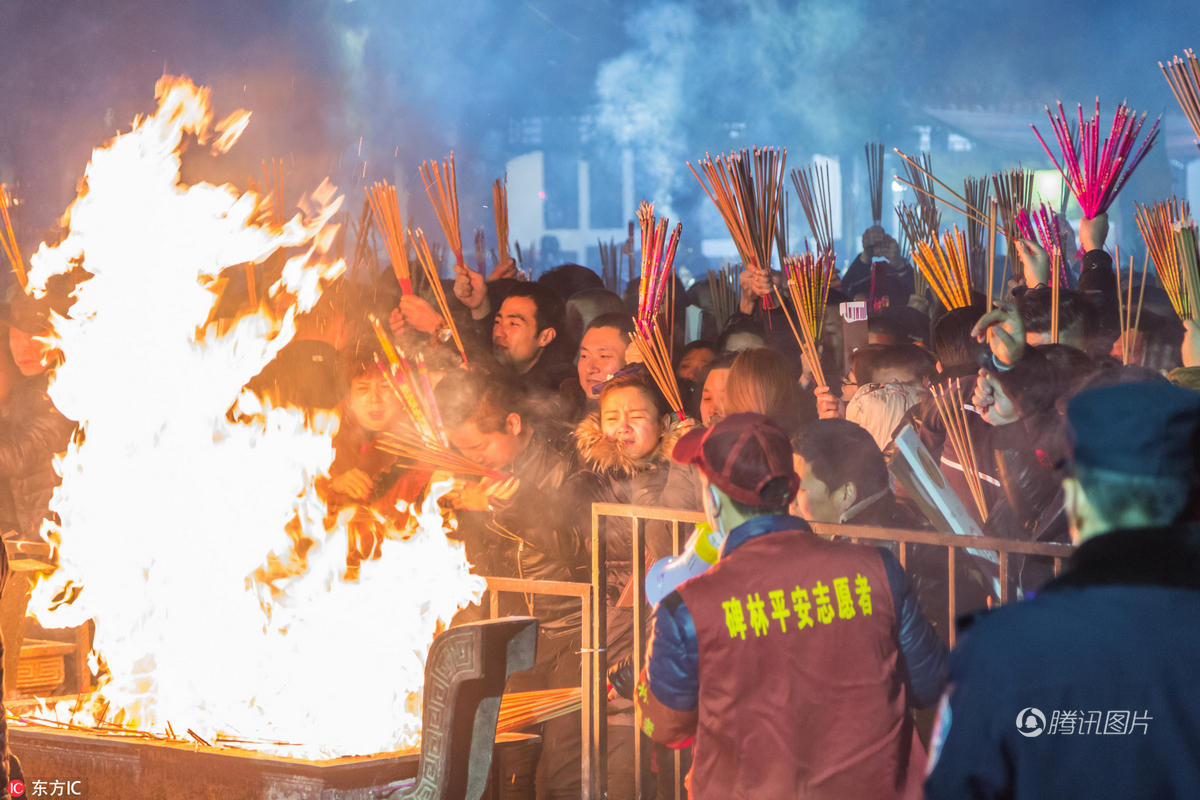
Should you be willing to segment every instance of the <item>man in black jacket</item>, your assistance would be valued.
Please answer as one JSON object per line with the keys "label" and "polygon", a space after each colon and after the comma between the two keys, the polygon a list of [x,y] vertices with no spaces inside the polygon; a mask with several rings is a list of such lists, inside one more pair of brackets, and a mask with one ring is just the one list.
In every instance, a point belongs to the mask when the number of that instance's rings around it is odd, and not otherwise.
{"label": "man in black jacket", "polygon": [[1064,502],[1073,540],[1082,543],[1066,573],[1046,586],[1036,597],[980,616],[965,631],[951,659],[949,687],[943,699],[933,743],[926,797],[1150,798],[1191,796],[1200,784],[1196,731],[1200,729],[1200,698],[1194,689],[1193,665],[1200,660],[1200,528],[1187,521],[1200,474],[1195,463],[1200,430],[1200,395],[1162,383],[1127,383],[1083,391],[1069,402],[1068,418],[1074,439],[1074,457],[1063,482]]}

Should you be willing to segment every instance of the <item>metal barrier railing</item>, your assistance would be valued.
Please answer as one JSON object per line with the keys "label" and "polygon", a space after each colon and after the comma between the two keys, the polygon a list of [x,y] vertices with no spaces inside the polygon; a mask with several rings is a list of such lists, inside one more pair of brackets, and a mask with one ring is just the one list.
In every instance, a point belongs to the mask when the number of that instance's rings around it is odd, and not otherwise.
{"label": "metal barrier railing", "polygon": [[[671,553],[681,553],[681,525],[692,525],[705,521],[702,513],[657,507],[595,503],[591,515],[591,579],[590,583],[487,577],[490,616],[498,615],[499,593],[538,594],[577,598],[581,601],[580,664],[582,756],[581,761],[582,797],[586,800],[602,799],[607,793],[607,542],[602,533],[602,519],[627,519],[631,521],[633,632],[633,656],[635,675],[639,675],[645,659],[646,632],[645,623],[646,521],[667,522],[671,531]],[[960,549],[996,552],[1000,603],[1009,601],[1010,558],[1016,554],[1052,558],[1054,575],[1061,572],[1063,561],[1075,550],[1069,545],[1023,542],[993,537],[962,536],[924,531],[839,524],[809,523],[817,535],[897,544],[901,566],[908,566],[908,546],[915,545],[942,547],[947,549],[947,608],[950,621],[956,617],[956,572]],[[642,780],[647,771],[650,749],[643,738],[640,708],[635,702],[634,755],[638,798],[645,796]],[[674,798],[682,800],[684,794],[680,752],[674,752]],[[948,631],[949,645],[954,645],[955,633],[951,624]]]}
{"label": "metal barrier railing", "polygon": [[[866,540],[898,544],[900,564],[907,568],[910,544],[947,548],[947,611],[951,624],[956,616],[956,575],[959,549],[996,552],[1000,603],[1009,601],[1010,559],[1014,554],[1052,558],[1054,575],[1060,574],[1064,560],[1075,550],[1071,545],[1025,542],[982,536],[966,536],[905,529],[882,528],[847,524],[809,523],[812,530],[820,536],[847,538],[854,542]],[[703,513],[656,507],[598,503],[592,507],[593,562],[592,567],[593,609],[592,641],[605,643],[605,540],[601,534],[601,518],[622,518],[631,520],[633,615],[633,658],[635,675],[639,675],[644,663],[646,641],[644,625],[646,548],[645,524],[648,520],[670,523],[673,554],[680,553],[680,525],[705,522]],[[598,782],[594,784],[601,793],[606,788],[604,756],[606,746],[603,722],[606,716],[607,695],[597,690],[592,715],[596,721]],[[634,749],[637,783],[636,798],[644,797],[642,781],[649,752],[641,734],[642,726],[640,707],[635,702],[635,730]],[[595,648],[595,675],[602,679],[607,673],[606,653],[602,646]],[[675,751],[675,800],[683,800],[683,784],[680,772],[680,753]],[[955,641],[954,624],[948,626],[949,645],[953,648]]]}

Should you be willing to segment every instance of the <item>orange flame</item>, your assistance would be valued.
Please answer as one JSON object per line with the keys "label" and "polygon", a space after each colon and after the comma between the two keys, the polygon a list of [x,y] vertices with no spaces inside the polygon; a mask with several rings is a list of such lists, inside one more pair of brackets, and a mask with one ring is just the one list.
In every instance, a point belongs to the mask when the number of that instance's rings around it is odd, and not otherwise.
{"label": "orange flame", "polygon": [[[461,545],[450,542],[436,500],[450,485],[441,481],[409,518],[407,531],[384,539],[380,558],[362,565],[354,582],[345,579],[349,509],[330,527],[315,482],[329,471],[336,418],[307,422],[299,411],[267,404],[244,388],[295,334],[294,316],[313,308],[325,284],[341,275],[346,265],[331,255],[341,199],[327,181],[302,200],[294,218],[273,225],[258,194],[205,183],[186,185],[179,180],[183,146],[188,136],[226,150],[245,128],[250,114],[240,111],[213,127],[209,93],[186,78],[164,77],[157,86],[158,109],[94,152],[85,172],[85,187],[68,210],[69,232],[56,246],[42,245],[31,260],[30,283],[36,291],[80,263],[86,272],[67,317],[57,317],[51,339],[64,355],[48,390],[59,410],[79,423],[81,432],[58,463],[63,480],[51,503],[60,521],[42,532],[58,545],[58,569],[36,587],[30,608],[44,626],[68,626],[95,619],[95,659],[104,669],[94,706],[140,730],[193,729],[211,742],[221,735],[280,744],[265,746],[294,756],[323,757],[394,750],[417,743],[424,656],[436,629],[482,592],[482,580],[470,575]],[[289,257],[261,303],[226,325],[211,322],[224,268],[263,261],[282,248]],[[300,566],[291,559],[290,525],[314,543]],[[291,566],[282,577],[264,567]]]}

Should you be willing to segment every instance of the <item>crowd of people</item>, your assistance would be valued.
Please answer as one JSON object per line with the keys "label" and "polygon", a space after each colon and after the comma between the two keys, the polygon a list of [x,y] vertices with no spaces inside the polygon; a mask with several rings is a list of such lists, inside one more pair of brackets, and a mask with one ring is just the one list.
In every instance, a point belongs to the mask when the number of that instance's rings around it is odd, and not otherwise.
{"label": "crowd of people", "polygon": [[[1004,720],[989,729],[972,720],[996,684],[1015,702],[1011,714],[1052,701],[1022,695],[1014,684],[1040,671],[1033,654],[1058,648],[1055,631],[1043,627],[1031,644],[1021,632],[1056,623],[1097,648],[1070,620],[1036,617],[1036,609],[984,616],[948,661],[948,591],[960,612],[981,612],[999,603],[998,578],[984,560],[963,558],[952,567],[943,548],[865,547],[809,534],[809,522],[934,531],[942,525],[889,468],[899,457],[895,438],[910,428],[930,453],[944,482],[983,534],[1023,542],[1075,542],[1118,528],[1171,527],[1188,518],[1194,496],[1195,389],[1200,389],[1200,342],[1191,323],[1180,323],[1160,287],[1145,287],[1140,323],[1132,335],[1120,336],[1115,270],[1105,248],[1108,221],[1082,220],[1076,257],[1065,248],[1070,287],[1060,290],[1056,337],[1050,335],[1049,257],[1034,242],[1021,241],[996,304],[944,309],[915,280],[899,246],[878,226],[863,236],[869,247],[830,292],[820,354],[824,381],[816,380],[801,357],[782,310],[763,303],[781,277],[768,271],[742,270],[738,313],[718,322],[708,281],[678,286],[668,310],[674,371],[685,412],[671,409],[631,342],[637,275],[622,294],[607,288],[595,270],[564,263],[529,281],[518,278],[510,261],[487,276],[461,267],[444,283],[452,318],[444,317],[425,289],[402,296],[383,271],[372,283],[341,280],[299,321],[296,337],[251,386],[274,401],[341,414],[334,461],[323,488],[332,511],[347,506],[369,507],[346,555],[349,573],[378,554],[381,537],[404,526],[404,509],[427,490],[432,469],[396,460],[379,438],[411,425],[403,402],[379,369],[380,343],[367,315],[384,320],[396,347],[410,354],[422,353],[448,443],[466,459],[513,479],[510,492],[495,493],[471,478],[461,478],[443,498],[475,573],[554,581],[589,581],[593,502],[702,510],[725,535],[720,567],[685,585],[652,610],[633,608],[631,522],[611,519],[602,529],[607,541],[608,661],[610,663],[609,797],[633,797],[635,735],[675,747],[694,742],[693,797],[921,796],[928,751],[938,753],[927,789],[932,797],[1038,795],[1036,778],[1013,779],[1013,757],[1000,739],[1019,733]],[[53,454],[64,450],[74,427],[54,407],[45,390],[56,355],[42,338],[50,330],[52,312],[68,313],[65,291],[35,300],[18,293],[5,317],[10,355],[0,366],[0,528],[36,540],[57,480]],[[504,596],[504,613],[531,614],[540,620],[536,669],[514,676],[510,690],[576,686],[580,680],[580,603],[548,593]],[[580,729],[577,715],[545,723],[538,796],[580,796]],[[1055,576],[1050,558],[1015,558],[1006,578],[1010,596],[1028,598],[1075,584]],[[959,454],[931,397],[931,387],[957,378],[973,454]],[[867,343],[847,354],[839,307],[864,299],[869,310]],[[648,674],[640,682],[631,663],[635,613],[653,622]],[[673,554],[671,531],[665,523],[646,525],[648,562]],[[1130,559],[1136,538],[1119,554],[1092,556],[1098,585],[1121,582],[1094,559]],[[1130,443],[1094,444],[1081,460],[1080,438],[1128,430]],[[1173,573],[1179,604],[1191,611],[1195,577]],[[651,761],[654,775],[640,777],[665,789],[670,781],[665,749]],[[948,685],[939,731],[913,709],[934,705]],[[1112,609],[1114,627],[1135,630],[1134,611]],[[788,632],[824,637],[820,647],[797,647]],[[1193,647],[1140,633],[1146,648]],[[700,328],[688,339],[688,307],[699,308]],[[634,704],[640,702],[649,725],[634,731]],[[966,470],[976,469],[983,507],[972,493]],[[453,325],[470,365],[465,367],[449,329]],[[1159,458],[1164,438],[1184,443]]]}

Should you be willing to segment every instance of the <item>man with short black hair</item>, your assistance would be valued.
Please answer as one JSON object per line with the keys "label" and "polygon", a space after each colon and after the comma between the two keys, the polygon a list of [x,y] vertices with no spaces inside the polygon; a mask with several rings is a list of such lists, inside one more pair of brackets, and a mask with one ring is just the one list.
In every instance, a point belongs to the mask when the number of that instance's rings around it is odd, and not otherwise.
{"label": "man with short black hair", "polygon": [[907,707],[932,703],[944,680],[945,649],[919,610],[912,588],[896,558],[875,547],[823,540],[812,533],[805,521],[785,514],[798,486],[787,435],[768,418],[755,414],[732,414],[708,429],[690,431],[675,445],[674,460],[696,465],[703,476],[705,511],[711,526],[726,534],[716,565],[667,596],[654,610],[648,659],[636,692],[646,735],[675,748],[696,741],[689,793],[695,799],[741,797],[919,797],[924,755]]}
{"label": "man with short black hair", "polygon": [[[492,353],[500,365],[512,374],[521,376],[526,386],[545,392],[556,392],[561,384],[572,372],[572,365],[562,354],[563,342],[560,338],[564,323],[564,302],[549,287],[534,282],[518,282],[513,285],[493,318],[491,335]],[[481,275],[469,270],[461,270],[455,285],[455,295],[470,309],[473,319],[482,321],[491,314],[491,307]]]}
{"label": "man with short black hair", "polygon": [[891,490],[886,460],[871,434],[856,423],[840,419],[825,419],[811,423],[798,438],[795,453],[795,466],[800,482],[794,506],[798,515],[811,522],[846,523],[896,528],[918,528],[926,526],[917,516],[898,504]]}
{"label": "man with short black hair", "polygon": [[1200,780],[1196,733],[1200,728],[1200,697],[1195,690],[1194,665],[1200,661],[1200,531],[1188,514],[1200,477],[1196,457],[1200,434],[1200,395],[1165,383],[1121,383],[1082,391],[1071,400],[1067,412],[1075,452],[1062,483],[1072,539],[1080,545],[1068,569],[1032,599],[975,616],[952,656],[949,689],[941,704],[926,788],[928,798],[1153,798],[1194,796]]}

